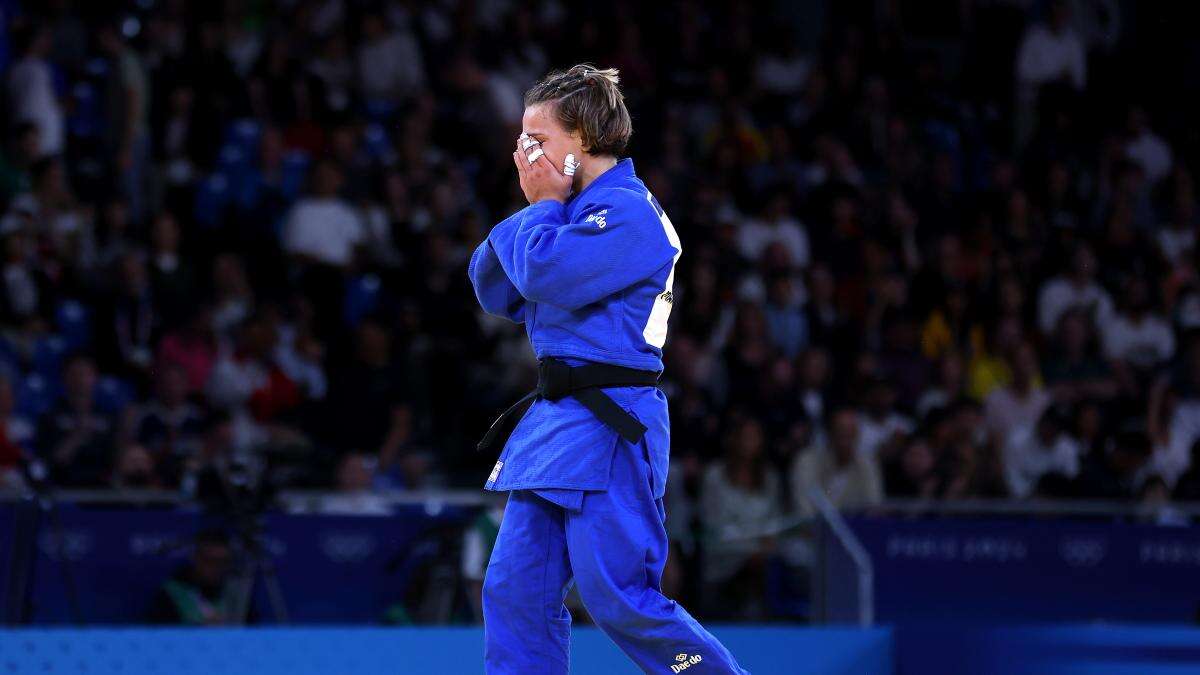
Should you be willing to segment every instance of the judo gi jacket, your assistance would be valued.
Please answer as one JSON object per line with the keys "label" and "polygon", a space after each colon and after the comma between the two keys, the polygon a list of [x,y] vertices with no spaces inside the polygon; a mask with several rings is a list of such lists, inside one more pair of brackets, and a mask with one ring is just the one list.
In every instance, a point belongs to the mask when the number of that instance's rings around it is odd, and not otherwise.
{"label": "judo gi jacket", "polygon": [[[662,353],[672,301],[673,272],[683,248],[671,222],[634,171],[632,160],[624,158],[564,204],[548,199],[528,206],[496,225],[473,254],[468,272],[481,307],[487,312],[524,324],[537,358],[559,357],[574,366],[592,361],[651,371],[662,371]],[[618,434],[571,396],[555,401],[538,399],[517,423],[485,487],[497,491],[530,489],[564,506],[578,506],[581,491],[607,490]],[[665,395],[655,387],[617,387],[604,392],[645,426],[655,499],[664,493],[669,456],[669,425]]]}

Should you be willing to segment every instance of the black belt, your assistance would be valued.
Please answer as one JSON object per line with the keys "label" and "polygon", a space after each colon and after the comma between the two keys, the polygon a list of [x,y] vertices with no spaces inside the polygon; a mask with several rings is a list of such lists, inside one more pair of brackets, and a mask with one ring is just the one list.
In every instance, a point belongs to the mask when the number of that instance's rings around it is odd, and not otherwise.
{"label": "black belt", "polygon": [[477,446],[477,450],[485,450],[494,444],[511,419],[520,415],[539,397],[556,401],[568,395],[572,396],[604,423],[616,430],[623,438],[632,443],[640,441],[647,428],[603,392],[601,388],[627,386],[656,386],[659,376],[657,372],[627,368],[608,364],[595,364],[573,367],[558,359],[546,358],[539,361],[537,389],[524,396],[496,419]]}

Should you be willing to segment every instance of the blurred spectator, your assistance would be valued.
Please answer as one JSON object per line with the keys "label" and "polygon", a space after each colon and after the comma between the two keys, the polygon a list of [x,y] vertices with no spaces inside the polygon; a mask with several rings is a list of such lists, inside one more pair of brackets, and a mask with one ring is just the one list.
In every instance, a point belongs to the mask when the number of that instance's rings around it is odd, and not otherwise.
{"label": "blurred spectator", "polygon": [[1106,324],[1112,312],[1112,302],[1108,293],[1095,279],[1096,269],[1095,255],[1089,247],[1082,245],[1076,248],[1072,255],[1070,275],[1061,275],[1050,280],[1040,290],[1038,302],[1038,327],[1046,336],[1054,333],[1063,314],[1073,309],[1084,311],[1086,317],[1100,325]]}
{"label": "blurred spectator", "polygon": [[831,372],[830,355],[826,350],[819,348],[809,348],[800,356],[798,397],[802,408],[808,420],[824,420],[827,413]]}
{"label": "blurred spectator", "polygon": [[212,368],[216,360],[218,345],[214,331],[212,310],[205,305],[194,309],[184,324],[175,330],[166,334],[159,343],[158,361],[162,364],[171,364],[179,366],[186,372],[189,392],[196,393],[204,391],[207,386]]}
{"label": "blurred spectator", "polygon": [[[138,246],[134,238],[133,226],[128,202],[118,194],[105,199],[98,215],[95,240],[93,248],[91,264],[102,272],[119,271],[120,261],[123,256],[136,253]],[[118,283],[111,285],[115,288],[121,287]]]}
{"label": "blurred spectator", "polygon": [[88,211],[79,205],[70,187],[64,165],[60,159],[48,155],[31,166],[30,190],[14,197],[0,227],[6,233],[24,229],[39,245],[38,256],[57,258],[56,262],[80,264],[80,253],[85,247],[92,230]]}
{"label": "blurred spectator", "polygon": [[983,422],[983,415],[980,406],[974,401],[963,399],[943,410],[940,425],[935,418],[931,425],[935,430],[933,439],[939,459],[938,472],[942,482],[942,497],[948,499],[964,499],[976,497],[1001,498],[1010,496],[1005,480],[1005,471],[1003,455],[988,439]]}
{"label": "blurred spectator", "polygon": [[290,312],[277,318],[278,337],[273,352],[273,358],[285,376],[297,384],[306,400],[321,400],[326,394],[328,386],[323,364],[324,346],[315,336],[313,311],[310,303],[301,297],[296,297],[289,305]]}
{"label": "blurred spectator", "polygon": [[117,489],[154,489],[164,487],[159,478],[154,458],[145,447],[137,444],[132,443],[124,446],[118,451],[112,468],[110,480],[111,486]]}
{"label": "blurred spectator", "polygon": [[31,123],[37,130],[38,145],[36,158],[62,154],[64,149],[65,135],[64,115],[54,87],[52,67],[47,58],[53,45],[51,33],[43,26],[25,24],[16,30],[12,40],[17,59],[11,66],[8,74],[7,87],[11,121],[17,123]]}
{"label": "blurred spectator", "polygon": [[111,126],[106,140],[114,158],[114,164],[120,178],[119,183],[129,203],[133,219],[140,222],[144,217],[148,205],[147,174],[150,141],[149,112],[151,101],[150,84],[141,55],[127,43],[121,27],[114,22],[103,24],[97,34],[97,42],[102,51],[112,60],[108,85],[108,119],[115,121]]}
{"label": "blurred spectator", "polygon": [[314,168],[313,196],[299,200],[288,215],[283,237],[283,249],[293,255],[332,267],[344,268],[352,262],[355,248],[363,238],[363,226],[360,216],[338,194],[342,187],[342,172],[332,161],[323,161]]}
{"label": "blurred spectator", "polygon": [[1026,32],[1018,51],[1017,76],[1021,84],[1034,87],[1057,81],[1063,81],[1080,90],[1086,85],[1086,55],[1083,43],[1070,22],[1071,16],[1069,3],[1064,0],[1053,0],[1049,5],[1049,18],[1047,22],[1032,25]]}
{"label": "blurred spectator", "polygon": [[843,309],[838,306],[836,295],[836,283],[828,266],[817,262],[809,271],[809,300],[806,306],[807,324],[811,342],[828,347],[833,347],[848,336],[849,323]]}
{"label": "blurred spectator", "polygon": [[[897,394],[891,383],[882,378],[876,378],[866,384],[865,402],[860,415],[854,421],[858,446],[858,454],[869,461],[887,461],[896,450],[902,437],[913,430],[913,425],[910,419],[895,410]],[[842,420],[848,425],[848,421]]]}
{"label": "blurred spectator", "polygon": [[1080,497],[1109,500],[1133,499],[1144,482],[1147,471],[1150,467],[1151,449],[1148,437],[1139,433],[1123,433],[1116,436],[1107,447],[1084,449],[1080,473],[1076,481],[1076,495]]}
{"label": "blurred spectator", "polygon": [[765,313],[758,305],[747,302],[739,305],[724,357],[727,374],[727,400],[744,405],[760,403],[758,387],[759,375],[764,371],[773,351],[769,342]]}
{"label": "blurred spectator", "polygon": [[772,344],[778,352],[788,359],[795,358],[808,342],[807,318],[804,312],[793,281],[786,276],[779,275],[767,279],[767,300],[764,310],[768,334]]}
{"label": "blurred spectator", "polygon": [[746,618],[760,617],[764,609],[756,604],[761,601],[765,587],[767,558],[774,546],[772,528],[777,527],[782,514],[781,487],[778,475],[772,470],[765,455],[763,429],[753,418],[732,418],[724,437],[725,451],[723,459],[710,465],[704,473],[701,494],[701,521],[708,536],[706,548],[705,582],[710,591],[706,593],[713,611]]}
{"label": "blurred spectator", "polygon": [[15,195],[30,190],[31,168],[40,155],[40,134],[37,126],[29,122],[16,124],[11,136],[6,137],[6,143],[0,156],[0,202],[7,203]]}
{"label": "blurred spectator", "polygon": [[188,400],[189,387],[186,370],[180,365],[168,363],[159,368],[156,379],[156,394],[140,411],[135,433],[138,443],[152,453],[156,460],[157,471],[167,485],[178,485],[183,468],[189,459],[197,455],[203,442],[204,420],[201,410]]}
{"label": "blurred spectator", "polygon": [[794,210],[786,192],[780,191],[768,198],[765,203],[761,219],[751,219],[739,225],[738,232],[738,246],[743,257],[749,260],[759,260],[768,245],[774,243],[781,244],[786,252],[791,265],[799,269],[807,268],[810,261],[809,239],[803,225],[793,217]]}
{"label": "blurred spectator", "polygon": [[273,424],[280,422],[282,416],[300,404],[302,393],[297,384],[285,374],[276,361],[273,354],[278,338],[278,326],[269,314],[261,313],[249,318],[239,329],[236,344],[219,354],[210,376],[207,392],[210,400],[214,406],[229,413],[234,421],[236,432],[235,443],[240,448],[249,448],[269,440]]}
{"label": "blurred spectator", "polygon": [[941,482],[936,472],[936,458],[928,442],[919,436],[914,436],[906,441],[899,455],[899,460],[896,464],[896,470],[886,472],[886,492],[889,497],[904,497],[930,499],[937,497],[941,487]]}
{"label": "blurred spectator", "polygon": [[72,358],[64,365],[62,378],[63,396],[56,406],[46,417],[39,435],[44,444],[44,452],[50,463],[52,480],[60,487],[96,487],[104,482],[113,461],[117,431],[115,419],[100,410],[95,398],[98,376],[95,364],[89,357],[81,355]]}
{"label": "blurred spectator", "polygon": [[132,379],[148,378],[153,359],[153,340],[158,337],[161,321],[155,310],[144,257],[138,251],[124,253],[115,263],[115,291],[110,305],[104,308],[99,322],[100,354],[107,371]]}
{"label": "blurred spectator", "polygon": [[815,509],[808,496],[812,490],[820,490],[836,508],[859,508],[880,503],[883,497],[883,487],[879,461],[875,455],[863,453],[861,438],[862,415],[852,409],[842,408],[830,414],[828,441],[808,448],[791,467],[790,479],[795,508],[801,513],[812,514]]}
{"label": "blurred spectator", "polygon": [[12,380],[6,375],[0,373],[0,488],[24,485],[23,466],[29,455],[31,442],[35,439],[35,429],[29,420],[15,412],[15,399]]}
{"label": "blurred spectator", "polygon": [[1192,256],[1196,246],[1196,207],[1194,197],[1187,191],[1181,191],[1174,198],[1169,220],[1158,228],[1157,243],[1160,253],[1172,267],[1182,264]]}
{"label": "blurred spectator", "polygon": [[1147,371],[1171,359],[1175,348],[1174,333],[1169,323],[1162,317],[1152,312],[1152,304],[1149,287],[1145,279],[1131,278],[1126,282],[1124,295],[1120,310],[1110,321],[1102,324],[1104,353],[1108,359],[1119,362],[1139,371]]}
{"label": "blurred spectator", "polygon": [[339,196],[343,181],[342,170],[333,161],[324,160],[314,168],[313,194],[298,201],[287,216],[282,237],[282,249],[292,256],[298,268],[300,288],[312,301],[322,322],[329,324],[337,320],[344,280],[341,273],[354,262],[356,249],[365,239],[364,224],[360,215],[351,205]]}
{"label": "blurred spectator", "polygon": [[1167,143],[1150,128],[1145,111],[1137,106],[1129,111],[1127,126],[1127,139],[1125,147],[1126,156],[1142,168],[1148,185],[1153,186],[1168,175],[1172,167],[1173,158],[1171,150]]}
{"label": "blurred spectator", "polygon": [[373,12],[369,12],[363,15],[361,26],[363,39],[357,55],[359,72],[364,94],[370,100],[394,104],[416,95],[425,85],[425,70],[418,42],[408,27],[390,27],[386,16]]}
{"label": "blurred spectator", "polygon": [[1148,478],[1143,484],[1139,495],[1140,499],[1139,510],[1144,520],[1160,526],[1188,526],[1189,522],[1187,517],[1176,509],[1170,504],[1171,495],[1170,490],[1165,481],[1159,476],[1155,475]]}
{"label": "blurred spectator", "polygon": [[[973,398],[986,401],[987,397],[998,388],[1010,383],[1013,376],[1010,363],[1019,347],[1026,341],[1025,332],[1021,321],[1018,317],[1009,316],[998,319],[991,329],[984,344],[974,352],[968,364],[968,394]],[[1036,352],[1034,352],[1034,362],[1036,365]]]}
{"label": "blurred spectator", "polygon": [[1004,450],[1005,469],[1009,490],[1014,497],[1021,498],[1029,497],[1044,476],[1055,474],[1072,479],[1079,474],[1080,450],[1077,443],[1064,432],[1058,415],[1052,408],[1043,412],[1035,425],[1018,430],[1012,434]]}
{"label": "blurred spectator", "polygon": [[237,326],[253,312],[255,300],[242,258],[233,253],[222,253],[214,259],[212,268],[213,308],[211,329],[221,336],[229,336]]}
{"label": "blurred spectator", "polygon": [[0,298],[0,310],[6,323],[10,325],[21,325],[35,319],[42,310],[44,277],[38,271],[33,249],[34,241],[24,230],[18,230],[7,234],[4,238],[3,294]]}
{"label": "blurred spectator", "polygon": [[196,537],[190,561],[162,585],[153,599],[148,617],[149,623],[191,626],[209,626],[236,623],[242,618],[230,615],[236,602],[231,576],[233,557],[231,544],[227,535],[218,531],[202,531]]}
{"label": "blurred spectator", "polygon": [[1084,398],[1108,399],[1117,394],[1117,383],[1108,364],[1102,359],[1091,323],[1080,309],[1065,313],[1059,322],[1055,339],[1043,366],[1046,382],[1058,402],[1070,404]]}
{"label": "blurred spectator", "polygon": [[191,305],[196,299],[196,272],[191,261],[184,256],[181,251],[182,235],[178,221],[170,212],[164,211],[156,216],[152,224],[150,258],[148,262],[150,287],[155,311],[164,327],[173,327],[185,322],[192,310]]}
{"label": "blurred spectator", "polygon": [[1022,38],[1016,57],[1018,143],[1022,145],[1032,131],[1034,108],[1039,101],[1039,90],[1048,85],[1059,85],[1082,91],[1087,81],[1087,57],[1084,43],[1070,23],[1071,16],[1070,7],[1066,0],[1052,0],[1049,6],[1048,21],[1031,25]]}
{"label": "blurred spectator", "polygon": [[166,198],[172,202],[186,198],[190,187],[198,176],[202,164],[207,164],[216,149],[211,146],[216,143],[197,110],[196,93],[194,88],[185,83],[176,83],[167,96],[166,111],[155,116],[153,150],[159,162],[159,171],[167,192]]}
{"label": "blurred spectator", "polygon": [[755,68],[755,74],[758,82],[763,89],[773,94],[785,95],[798,94],[802,89],[812,66],[810,59],[800,48],[799,41],[782,28],[778,27],[778,39],[771,42],[771,51],[764,52],[759,58]]}
{"label": "blurred spectator", "polygon": [[1160,377],[1152,386],[1149,393],[1146,420],[1149,435],[1154,445],[1153,468],[1172,486],[1177,478],[1191,467],[1192,448],[1200,439],[1200,342],[1194,339],[1189,345],[1178,379],[1174,382],[1167,376]]}
{"label": "blurred spectator", "polygon": [[338,372],[331,383],[329,417],[326,423],[327,433],[337,436],[340,441],[353,448],[378,449],[388,435],[395,408],[404,401],[406,376],[393,357],[392,334],[377,320],[369,318],[358,325],[355,336],[353,356]]}
{"label": "blurred spectator", "polygon": [[1104,415],[1104,411],[1100,402],[1093,400],[1083,400],[1074,407],[1072,435],[1079,442],[1082,454],[1087,457],[1101,457],[1108,453],[1109,432]]}
{"label": "blurred spectator", "polygon": [[327,514],[369,516],[390,516],[392,512],[390,504],[385,498],[372,492],[374,477],[378,464],[377,459],[361,453],[352,453],[343,457],[338,467],[334,493],[323,497],[319,506],[319,512]]}
{"label": "blurred spectator", "polygon": [[978,347],[981,341],[981,326],[974,322],[968,314],[970,307],[970,300],[966,289],[960,286],[954,286],[947,289],[944,302],[932,312],[926,320],[921,331],[921,344],[924,355],[934,361],[950,350],[968,350]]}
{"label": "blurred spectator", "polygon": [[999,447],[1006,447],[1010,438],[1016,433],[1033,426],[1051,402],[1051,398],[1041,385],[1035,351],[1030,344],[1024,343],[1015,350],[1011,370],[1012,383],[995,390],[986,398],[984,416],[988,432]]}
{"label": "blurred spectator", "polygon": [[931,387],[925,390],[916,403],[915,410],[918,420],[924,420],[929,413],[935,409],[946,407],[951,403],[965,396],[965,368],[962,357],[958,352],[952,351],[944,354],[938,362],[936,379]]}

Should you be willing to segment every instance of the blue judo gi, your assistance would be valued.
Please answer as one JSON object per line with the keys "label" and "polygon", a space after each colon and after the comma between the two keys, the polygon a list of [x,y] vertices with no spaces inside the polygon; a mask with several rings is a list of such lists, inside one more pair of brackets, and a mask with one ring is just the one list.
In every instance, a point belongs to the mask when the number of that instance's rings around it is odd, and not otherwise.
{"label": "blue judo gi", "polygon": [[[676,603],[660,593],[660,582],[668,551],[663,501],[669,457],[669,424],[666,397],[657,387],[615,387],[603,391],[648,429],[636,444],[622,438],[573,397],[535,400],[513,431],[484,487],[511,494],[484,580],[485,662],[489,675],[568,673],[570,616],[563,603],[573,581],[596,624],[647,673],[745,673],[728,650]],[[623,159],[565,204],[548,199],[531,205],[496,225],[472,256],[468,272],[483,310],[525,325],[537,358],[558,357],[575,366],[595,362],[661,372],[674,269],[682,248],[670,220],[636,175],[630,159]]]}

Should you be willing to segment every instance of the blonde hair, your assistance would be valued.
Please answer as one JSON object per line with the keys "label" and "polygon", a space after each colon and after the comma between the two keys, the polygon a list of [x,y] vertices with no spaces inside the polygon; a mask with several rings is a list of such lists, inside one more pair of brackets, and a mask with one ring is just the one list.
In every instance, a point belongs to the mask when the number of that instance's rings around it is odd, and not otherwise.
{"label": "blonde hair", "polygon": [[592,155],[619,155],[624,152],[632,132],[632,123],[619,86],[619,72],[616,68],[599,69],[590,64],[579,64],[565,71],[553,71],[526,92],[524,102],[526,107],[543,103],[554,103],[554,115],[567,131],[579,133],[585,150]]}

